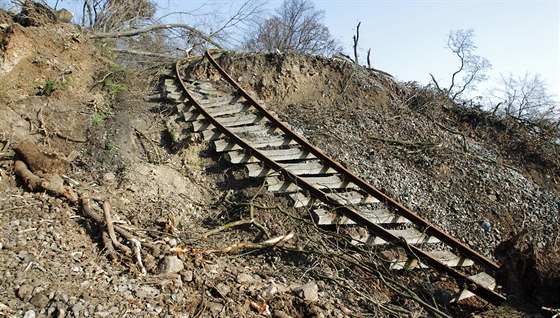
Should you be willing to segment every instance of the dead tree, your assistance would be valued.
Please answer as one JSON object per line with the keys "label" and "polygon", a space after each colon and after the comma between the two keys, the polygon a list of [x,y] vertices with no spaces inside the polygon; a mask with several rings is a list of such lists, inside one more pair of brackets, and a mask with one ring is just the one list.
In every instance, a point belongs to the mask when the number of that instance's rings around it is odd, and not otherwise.
{"label": "dead tree", "polygon": [[357,64],[359,64],[358,57],[358,48],[359,34],[359,30],[361,23],[360,21],[357,25],[356,31],[356,35],[353,36],[353,42],[354,58],[354,62]]}

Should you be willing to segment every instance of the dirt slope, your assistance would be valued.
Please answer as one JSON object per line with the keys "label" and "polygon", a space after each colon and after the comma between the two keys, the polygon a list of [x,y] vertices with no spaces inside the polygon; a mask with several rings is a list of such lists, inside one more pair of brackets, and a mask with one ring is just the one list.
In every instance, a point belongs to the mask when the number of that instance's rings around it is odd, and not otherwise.
{"label": "dirt slope", "polygon": [[[139,316],[184,317],[256,317],[266,308],[276,317],[317,317],[431,315],[404,293],[392,292],[380,278],[366,275],[359,268],[310,250],[330,247],[335,238],[324,239],[310,223],[308,213],[290,208],[290,201],[267,194],[258,196],[258,204],[275,210],[257,209],[256,220],[274,236],[295,232],[294,249],[267,249],[233,254],[210,252],[242,242],[260,242],[265,238],[256,226],[237,227],[206,237],[205,232],[248,215],[248,207],[261,184],[242,179],[242,172],[218,162],[206,144],[192,142],[174,143],[174,105],[157,97],[157,75],[124,71],[73,25],[59,24],[25,28],[12,22],[0,35],[0,154],[0,314],[7,316],[104,317]],[[222,61],[237,79],[315,144],[406,205],[489,256],[498,243],[509,237],[509,232],[530,229],[525,241],[513,242],[528,258],[558,248],[559,176],[553,165],[536,167],[532,161],[524,160],[491,136],[492,126],[476,125],[445,100],[411,84],[405,85],[342,61],[304,56],[248,54],[222,56]],[[84,213],[83,205],[52,193],[29,191],[25,181],[16,176],[13,149],[28,139],[44,153],[55,153],[63,159],[75,152],[68,169],[58,175],[75,194],[89,194],[94,212],[102,215],[102,202],[109,203],[113,220],[150,245],[141,249],[146,276],[134,256],[106,251],[101,234],[103,228]],[[432,272],[394,274],[404,283],[423,282],[423,287],[414,287],[424,300],[443,299],[438,286],[445,283]],[[483,304],[472,303],[441,309],[459,317],[485,310]],[[529,291],[515,302],[541,305],[534,297],[549,305],[558,299]],[[506,308],[493,308],[489,315],[499,316]],[[541,267],[552,266],[545,258],[538,258]],[[490,222],[490,230],[483,230],[482,221]],[[171,248],[182,248],[182,253],[171,253]],[[528,268],[514,276],[528,275]],[[509,315],[522,315],[511,309]]]}

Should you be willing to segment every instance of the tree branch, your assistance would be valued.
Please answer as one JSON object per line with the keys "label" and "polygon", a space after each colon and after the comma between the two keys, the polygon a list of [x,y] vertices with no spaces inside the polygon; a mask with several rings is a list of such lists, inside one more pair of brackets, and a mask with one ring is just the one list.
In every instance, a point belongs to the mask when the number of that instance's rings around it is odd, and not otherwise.
{"label": "tree branch", "polygon": [[135,50],[133,49],[127,49],[109,48],[109,50],[119,53],[132,54],[136,55],[149,56],[162,58],[169,59],[175,59],[174,57],[164,54],[152,52]]}
{"label": "tree branch", "polygon": [[438,91],[443,93],[443,91],[440,87],[434,76],[430,73],[429,74],[431,77],[434,84],[435,84]]}
{"label": "tree branch", "polygon": [[158,24],[154,25],[144,28],[113,32],[101,33],[96,33],[91,36],[93,38],[110,38],[129,37],[161,29],[165,29],[182,28],[187,30],[219,49],[224,49],[221,45],[214,41],[213,39],[202,32],[186,24],[179,24],[173,23],[171,24]]}

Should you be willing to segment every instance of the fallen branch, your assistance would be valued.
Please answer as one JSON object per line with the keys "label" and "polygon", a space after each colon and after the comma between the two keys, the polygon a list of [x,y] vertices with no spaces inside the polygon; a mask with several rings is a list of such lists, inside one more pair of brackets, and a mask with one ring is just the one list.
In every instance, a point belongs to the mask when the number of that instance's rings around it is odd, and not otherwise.
{"label": "fallen branch", "polygon": [[128,54],[146,56],[156,57],[161,58],[173,60],[177,58],[169,55],[158,53],[153,52],[136,50],[132,49],[127,49],[109,48],[109,50],[114,52]]}
{"label": "fallen branch", "polygon": [[[153,149],[154,153],[155,151],[156,161],[154,162],[161,162],[161,158],[159,153],[158,148],[155,144],[156,143],[143,132],[137,128],[135,127],[133,127],[133,128],[137,134],[147,140]],[[149,154],[149,150],[143,145],[142,145],[146,151],[147,153],[148,160],[151,160]]]}
{"label": "fallen branch", "polygon": [[262,233],[265,238],[270,238],[270,234],[266,228],[266,227],[255,221],[255,208],[260,208],[260,206],[255,204],[254,202],[256,198],[261,192],[265,188],[265,183],[263,183],[257,193],[253,196],[249,202],[241,203],[232,202],[228,196],[226,196],[225,201],[231,204],[234,204],[240,206],[249,206],[249,218],[243,218],[237,221],[231,222],[209,231],[203,234],[205,238],[209,236],[220,232],[228,229],[232,227],[241,225],[250,224],[258,228]]}
{"label": "fallen branch", "polygon": [[[109,255],[112,260],[116,260],[118,255],[114,248],[114,247],[108,233],[107,232],[102,230],[102,236],[101,238],[107,254]],[[100,228],[101,229],[102,229],[101,225]]]}
{"label": "fallen branch", "polygon": [[156,30],[165,29],[182,28],[187,30],[219,49],[223,49],[223,47],[208,36],[202,32],[198,30],[193,27],[186,24],[178,24],[158,24],[154,25],[141,29],[137,29],[121,31],[102,33],[96,33],[91,36],[93,38],[112,38],[129,37],[134,36],[140,34],[147,33]]}
{"label": "fallen branch", "polygon": [[[290,240],[294,237],[294,232],[287,233],[289,234],[279,236],[257,243],[237,243],[226,247],[221,249],[210,249],[201,251],[204,254],[213,254],[220,253],[224,254],[233,253],[241,249],[260,249],[278,246],[281,245]],[[169,251],[176,253],[194,253],[197,251],[190,248],[173,248]]]}

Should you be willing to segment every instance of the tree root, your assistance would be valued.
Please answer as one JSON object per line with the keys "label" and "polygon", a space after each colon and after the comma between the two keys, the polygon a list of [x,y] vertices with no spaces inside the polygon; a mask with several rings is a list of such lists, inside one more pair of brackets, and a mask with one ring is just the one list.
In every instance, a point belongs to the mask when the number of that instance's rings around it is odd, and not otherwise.
{"label": "tree root", "polygon": [[[111,219],[110,212],[110,205],[106,202],[103,203],[104,218],[94,211],[91,205],[91,200],[87,194],[81,194],[81,202],[84,213],[100,226],[102,229],[102,239],[108,252],[113,258],[117,255],[115,249],[122,251],[127,256],[134,256],[137,265],[143,276],[147,273],[142,261],[141,254],[141,247],[144,246],[153,250],[157,247],[154,244],[142,242],[134,236],[124,229],[114,224]],[[115,233],[117,233],[130,243],[132,248],[124,245],[118,241]]]}
{"label": "tree root", "polygon": [[36,192],[45,191],[56,196],[64,197],[73,202],[77,202],[78,198],[71,188],[63,185],[63,180],[57,175],[51,174],[53,175],[39,173],[36,175],[29,170],[24,162],[19,160],[16,160],[14,168],[15,172],[24,182],[29,189]]}

